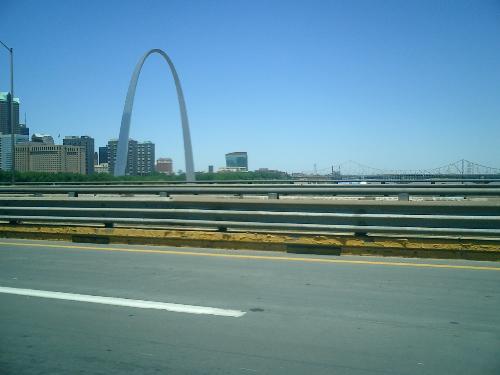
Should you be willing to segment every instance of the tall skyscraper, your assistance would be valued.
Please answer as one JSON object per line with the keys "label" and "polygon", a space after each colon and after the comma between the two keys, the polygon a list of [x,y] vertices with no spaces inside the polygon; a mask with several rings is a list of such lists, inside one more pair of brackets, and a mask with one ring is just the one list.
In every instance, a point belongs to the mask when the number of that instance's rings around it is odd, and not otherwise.
{"label": "tall skyscraper", "polygon": [[94,139],[89,136],[66,136],[63,140],[63,145],[80,146],[84,147],[86,156],[85,165],[85,174],[94,174]]}
{"label": "tall skyscraper", "polygon": [[[12,166],[12,155],[11,138],[11,134],[0,134],[0,170],[10,171]],[[28,136],[24,135],[16,134],[14,140],[16,145],[17,144],[26,142],[30,141],[29,140]]]}
{"label": "tall skyscraper", "polygon": [[[10,93],[4,92],[0,92],[0,133],[7,134],[11,134],[10,121],[10,101],[11,97]],[[14,110],[14,133],[19,133],[19,98],[14,98],[13,102]]]}
{"label": "tall skyscraper", "polygon": [[137,175],[148,175],[153,173],[155,169],[155,144],[149,141],[137,144]]}
{"label": "tall skyscraper", "polygon": [[[127,162],[126,171],[125,175],[137,175],[137,148],[138,142],[132,139],[129,139],[128,146]],[[108,157],[109,173],[114,175],[114,171],[116,162],[118,139],[113,139],[108,142]]]}
{"label": "tall skyscraper", "polygon": [[85,148],[81,146],[59,145],[52,145],[39,142],[28,142],[26,143],[20,143],[15,146],[16,150],[15,159],[15,167],[17,171],[24,172],[30,171],[56,173],[64,172],[85,174],[85,158],[86,160]]}
{"label": "tall skyscraper", "polygon": [[160,158],[157,160],[156,167],[156,171],[162,173],[168,174],[172,174],[173,172],[173,162],[171,158]]}
{"label": "tall skyscraper", "polygon": [[100,164],[104,163],[108,163],[108,146],[101,146],[103,147],[99,147],[99,162]]}
{"label": "tall skyscraper", "polygon": [[247,171],[248,169],[248,159],[247,152],[233,152],[225,155],[226,161],[226,167],[229,168],[233,168],[242,170]]}

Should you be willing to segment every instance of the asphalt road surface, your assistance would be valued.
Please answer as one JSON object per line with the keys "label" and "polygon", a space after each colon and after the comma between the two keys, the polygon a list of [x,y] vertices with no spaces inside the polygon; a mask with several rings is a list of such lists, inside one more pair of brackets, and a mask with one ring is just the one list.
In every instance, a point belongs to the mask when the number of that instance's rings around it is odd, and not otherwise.
{"label": "asphalt road surface", "polygon": [[142,246],[82,244],[59,242],[0,239],[0,374],[309,374],[500,374],[500,263],[392,258],[302,255],[268,252],[232,251]]}

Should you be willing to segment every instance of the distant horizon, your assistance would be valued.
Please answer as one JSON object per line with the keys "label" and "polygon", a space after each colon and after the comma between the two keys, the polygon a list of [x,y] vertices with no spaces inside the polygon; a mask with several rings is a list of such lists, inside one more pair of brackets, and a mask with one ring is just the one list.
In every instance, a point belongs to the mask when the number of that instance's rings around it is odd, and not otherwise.
{"label": "distant horizon", "polygon": [[[152,1],[147,8],[131,1],[68,3],[51,0],[42,3],[26,0],[6,0],[0,7],[1,20],[5,30],[0,39],[15,50],[15,96],[20,98],[20,121],[26,112],[30,132],[51,134],[55,141],[58,135],[88,135],[94,137],[96,151],[118,135],[125,96],[132,72],[141,55],[151,48],[163,48],[173,60],[183,87],[190,123],[196,170],[208,170],[208,165],[225,166],[224,155],[233,150],[245,150],[249,155],[249,169],[266,168],[291,172],[325,170],[351,160],[381,170],[429,170],[464,159],[493,168],[500,168],[500,105],[500,16],[500,3],[493,1],[476,2],[458,1],[437,5],[432,1],[409,3],[390,0],[382,3],[319,1],[308,3],[302,1],[208,2]],[[179,114],[172,78],[164,61],[152,56],[141,73],[132,121],[131,138],[155,142],[156,158],[171,157],[175,168],[185,170]],[[3,48],[0,52],[0,91],[9,92],[9,55]],[[139,28],[130,27],[138,16],[142,20]],[[22,28],[17,27],[20,19],[25,21]]]}

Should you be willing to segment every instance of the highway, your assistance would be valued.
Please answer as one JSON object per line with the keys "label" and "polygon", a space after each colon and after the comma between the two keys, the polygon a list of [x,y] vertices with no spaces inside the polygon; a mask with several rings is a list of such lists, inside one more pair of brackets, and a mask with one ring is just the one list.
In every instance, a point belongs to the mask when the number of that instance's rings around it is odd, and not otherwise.
{"label": "highway", "polygon": [[0,245],[0,374],[351,374],[500,374],[500,263],[473,261],[306,255],[269,252],[216,250],[125,245],[110,245],[21,240],[2,238]]}

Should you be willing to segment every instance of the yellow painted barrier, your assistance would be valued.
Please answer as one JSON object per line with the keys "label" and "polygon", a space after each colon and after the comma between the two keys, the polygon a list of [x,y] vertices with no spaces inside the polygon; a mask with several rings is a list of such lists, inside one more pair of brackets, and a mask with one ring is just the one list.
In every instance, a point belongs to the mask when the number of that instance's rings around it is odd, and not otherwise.
{"label": "yellow painted barrier", "polygon": [[152,229],[132,228],[108,228],[84,226],[30,225],[7,225],[0,225],[0,237],[11,238],[39,239],[99,243],[117,243],[212,248],[278,251],[296,253],[325,254],[337,255],[346,254],[409,257],[486,260],[500,261],[500,240],[483,240],[440,238],[426,238],[374,236],[360,237],[341,235],[284,234],[278,233],[223,232],[195,230]]}

